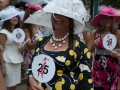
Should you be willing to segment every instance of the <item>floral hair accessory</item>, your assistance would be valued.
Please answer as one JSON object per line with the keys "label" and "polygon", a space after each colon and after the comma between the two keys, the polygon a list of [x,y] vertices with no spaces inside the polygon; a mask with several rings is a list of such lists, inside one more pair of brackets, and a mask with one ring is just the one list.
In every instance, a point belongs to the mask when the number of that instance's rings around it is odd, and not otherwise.
{"label": "floral hair accessory", "polygon": [[26,6],[30,8],[34,9],[38,11],[39,10],[43,10],[43,8],[39,5],[32,4],[30,3],[26,3],[25,7]]}

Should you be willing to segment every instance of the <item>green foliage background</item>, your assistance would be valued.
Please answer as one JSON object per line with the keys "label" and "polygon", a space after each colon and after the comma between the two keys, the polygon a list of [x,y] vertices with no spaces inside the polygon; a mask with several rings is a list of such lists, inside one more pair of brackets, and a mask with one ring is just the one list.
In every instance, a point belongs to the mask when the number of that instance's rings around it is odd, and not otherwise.
{"label": "green foliage background", "polygon": [[[99,4],[99,5],[103,5],[112,6],[116,8],[120,8],[120,0],[98,0]],[[88,9],[89,9],[91,4],[94,3],[94,0],[82,0],[87,10]]]}
{"label": "green foliage background", "polygon": [[112,6],[116,8],[120,8],[120,0],[101,0],[103,1],[100,0],[100,5],[103,5]]}
{"label": "green foliage background", "polygon": [[[115,7],[114,8],[120,9],[120,0],[98,0],[99,6],[103,5]],[[91,10],[90,11],[91,18],[93,18],[93,11],[94,7],[93,9],[94,1],[95,0],[82,0],[87,10]]]}

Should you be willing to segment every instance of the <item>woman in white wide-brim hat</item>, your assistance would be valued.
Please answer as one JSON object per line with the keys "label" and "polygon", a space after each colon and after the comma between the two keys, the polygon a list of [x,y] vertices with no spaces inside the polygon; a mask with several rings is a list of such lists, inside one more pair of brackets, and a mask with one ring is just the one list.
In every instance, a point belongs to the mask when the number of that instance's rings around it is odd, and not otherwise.
{"label": "woman in white wide-brim hat", "polygon": [[5,82],[7,89],[8,90],[16,90],[16,85],[20,83],[21,81],[21,62],[23,62],[23,59],[19,49],[19,44],[13,40],[13,36],[12,35],[13,31],[15,28],[19,28],[19,21],[20,19],[19,14],[20,14],[14,7],[10,7],[6,9],[5,9],[0,12],[0,23],[4,23],[2,24],[2,28],[0,32],[0,46],[4,48],[3,49],[0,53],[2,55],[0,60],[1,64],[1,70],[4,77]]}
{"label": "woman in white wide-brim hat", "polygon": [[[45,89],[52,90],[59,90],[57,89],[64,90],[94,90],[93,87],[92,73],[91,71],[92,63],[91,54],[88,49],[84,42],[74,35],[79,33],[83,31],[85,21],[87,21],[89,17],[89,15],[87,14],[83,4],[81,0],[55,0],[51,2],[50,2],[45,6],[43,11],[47,13],[42,16],[42,18],[41,19],[42,12],[37,12],[25,21],[25,23],[32,20],[29,19],[35,20],[33,21],[28,23],[35,23],[41,25],[41,24],[45,26],[53,27],[54,32],[52,36],[40,38],[36,47],[34,55],[30,66],[26,75],[27,84],[34,90],[41,90]],[[37,78],[35,73],[33,73],[34,71],[34,66],[36,69],[37,65],[33,65],[36,60],[37,56],[42,56],[41,55],[46,56],[48,60],[52,58],[55,64],[55,69],[55,74],[52,73],[54,69],[50,70],[49,69],[51,66],[47,61],[44,64],[48,65],[41,69],[35,70],[39,72],[38,73]],[[39,86],[36,80],[38,78],[43,75],[43,79],[51,79],[50,81],[43,83],[42,82],[42,87]],[[43,61],[42,57],[40,57],[38,61],[38,64]],[[49,77],[45,78],[44,78],[47,74],[48,76]],[[47,16],[47,14],[51,14],[51,16]],[[53,78],[49,76],[53,74]],[[43,21],[43,22],[40,21],[44,20]]]}

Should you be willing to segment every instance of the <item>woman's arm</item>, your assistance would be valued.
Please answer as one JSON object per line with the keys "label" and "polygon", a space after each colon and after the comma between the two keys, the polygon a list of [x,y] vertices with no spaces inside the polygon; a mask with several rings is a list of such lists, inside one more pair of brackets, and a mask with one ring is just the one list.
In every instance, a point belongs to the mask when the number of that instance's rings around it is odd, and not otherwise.
{"label": "woman's arm", "polygon": [[88,42],[89,40],[88,46],[90,50],[91,54],[92,53],[95,51],[95,47],[99,44],[100,40],[99,36],[96,40],[95,37],[96,30],[92,30],[94,31],[91,31],[90,36]]}
{"label": "woman's arm", "polygon": [[[4,77],[6,76],[6,71],[4,59],[3,55],[3,51],[1,49],[0,51],[0,61],[2,68],[2,70],[1,70]],[[4,34],[0,34],[0,45],[4,48],[6,40],[7,40],[7,36]]]}
{"label": "woman's arm", "polygon": [[[26,44],[27,47],[29,51],[30,51],[34,49],[37,43],[37,40],[33,42],[32,40],[29,40]],[[28,30],[26,28],[25,31],[25,40],[30,39],[31,39],[31,37]]]}
{"label": "woman's arm", "polygon": [[4,82],[3,77],[1,71],[0,72],[0,89],[3,90],[7,90]]}
{"label": "woman's arm", "polygon": [[117,30],[116,35],[117,41],[118,51],[117,49],[118,52],[115,51],[117,50],[110,50],[110,52],[111,56],[116,58],[120,58],[120,30]]}
{"label": "woman's arm", "polygon": [[118,49],[119,55],[120,53],[120,30],[116,30],[118,31],[116,37],[117,35],[117,41],[119,51]]}
{"label": "woman's arm", "polygon": [[84,27],[83,33],[82,31],[83,35],[86,45],[88,45],[88,35],[90,34],[88,34],[86,29]]}
{"label": "woman's arm", "polygon": [[[35,47],[35,52],[31,61],[31,64],[30,64],[28,69],[26,73],[26,81],[27,85],[31,87],[32,89],[33,90],[42,90],[44,89],[40,86],[39,85],[39,84],[35,79],[33,76],[32,69],[31,71],[32,65],[32,63],[34,59],[33,59],[38,53],[40,49],[39,48],[40,42],[38,41],[36,49]],[[36,55],[36,53],[37,53],[37,54]]]}

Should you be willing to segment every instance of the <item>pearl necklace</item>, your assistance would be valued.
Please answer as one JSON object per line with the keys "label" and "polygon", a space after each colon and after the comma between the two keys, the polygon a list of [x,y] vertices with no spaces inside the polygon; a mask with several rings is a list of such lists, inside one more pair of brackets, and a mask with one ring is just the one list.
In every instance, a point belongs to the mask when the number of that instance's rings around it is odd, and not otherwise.
{"label": "pearl necklace", "polygon": [[65,39],[68,37],[69,33],[69,31],[63,38],[59,39],[55,38],[55,33],[53,33],[52,38],[51,37],[50,42],[55,49],[56,51],[58,49],[58,45],[60,47],[62,47],[62,43],[65,44],[66,43]]}

